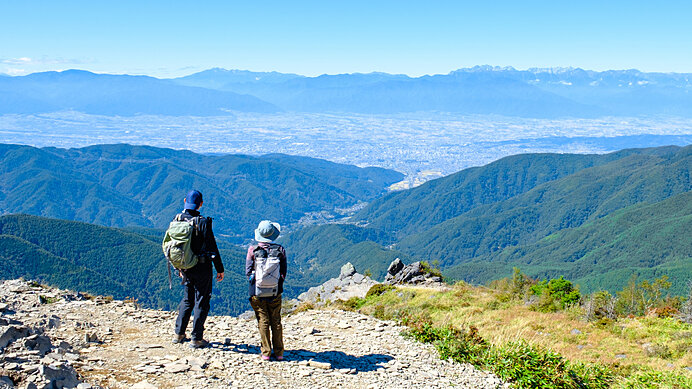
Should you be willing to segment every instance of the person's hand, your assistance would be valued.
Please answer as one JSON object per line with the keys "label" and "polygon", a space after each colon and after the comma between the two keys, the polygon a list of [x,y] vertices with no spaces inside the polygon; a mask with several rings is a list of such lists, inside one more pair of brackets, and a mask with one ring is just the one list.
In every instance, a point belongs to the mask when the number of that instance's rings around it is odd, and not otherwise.
{"label": "person's hand", "polygon": [[222,271],[221,273],[217,273],[216,277],[216,281],[219,282],[221,282],[224,278],[224,274]]}
{"label": "person's hand", "polygon": [[177,271],[178,276],[182,279],[183,278],[184,278],[182,271],[178,270]]}

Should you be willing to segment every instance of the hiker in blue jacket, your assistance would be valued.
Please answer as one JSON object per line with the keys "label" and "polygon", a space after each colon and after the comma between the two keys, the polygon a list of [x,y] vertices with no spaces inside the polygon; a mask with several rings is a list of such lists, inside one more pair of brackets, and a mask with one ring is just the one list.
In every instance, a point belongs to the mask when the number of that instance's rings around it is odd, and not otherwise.
{"label": "hiker in blue jacket", "polygon": [[194,219],[194,231],[190,242],[192,251],[199,257],[198,263],[192,268],[185,270],[179,270],[179,274],[183,281],[184,289],[175,326],[175,335],[172,343],[182,343],[185,339],[186,327],[194,310],[193,328],[191,334],[191,348],[202,348],[208,346],[208,342],[203,338],[204,324],[210,309],[210,303],[213,275],[212,262],[217,272],[216,279],[220,283],[224,278],[224,269],[221,258],[212,229],[212,219],[201,216],[199,210],[203,203],[202,193],[193,189],[187,195],[184,201],[184,211],[176,216],[176,220],[188,221]]}
{"label": "hiker in blue jacket", "polygon": [[281,245],[274,243],[280,233],[280,224],[265,220],[260,222],[255,232],[255,239],[258,245],[251,245],[248,249],[246,260],[246,275],[249,281],[249,288],[250,302],[256,316],[261,339],[261,359],[269,361],[273,350],[275,358],[279,361],[283,360],[284,349],[281,319],[281,310],[283,286],[287,271],[287,261],[285,249]]}

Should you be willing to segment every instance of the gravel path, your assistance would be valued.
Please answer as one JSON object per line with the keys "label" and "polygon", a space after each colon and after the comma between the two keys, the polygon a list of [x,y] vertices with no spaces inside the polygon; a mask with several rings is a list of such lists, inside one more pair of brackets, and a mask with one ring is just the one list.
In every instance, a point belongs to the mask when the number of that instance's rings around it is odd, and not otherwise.
{"label": "gravel path", "polygon": [[[255,321],[225,316],[209,316],[204,337],[212,343],[210,348],[198,350],[189,349],[189,343],[171,344],[174,316],[171,312],[141,309],[131,302],[111,301],[101,298],[83,300],[79,295],[71,292],[27,286],[24,281],[6,281],[1,286],[0,303],[6,304],[2,314],[49,337],[53,346],[52,350],[31,357],[32,350],[23,350],[19,339],[6,348],[0,363],[0,370],[23,358],[26,366],[30,364],[75,367],[83,388],[95,387],[126,388],[346,388],[500,388],[508,386],[494,376],[465,365],[440,360],[432,346],[419,343],[401,336],[404,327],[353,312],[326,310],[314,310],[293,314],[284,318],[285,362],[263,362],[259,355],[259,337]],[[55,326],[44,325],[51,317]],[[23,372],[22,367],[11,366],[17,372]],[[27,369],[27,374],[39,374]]]}

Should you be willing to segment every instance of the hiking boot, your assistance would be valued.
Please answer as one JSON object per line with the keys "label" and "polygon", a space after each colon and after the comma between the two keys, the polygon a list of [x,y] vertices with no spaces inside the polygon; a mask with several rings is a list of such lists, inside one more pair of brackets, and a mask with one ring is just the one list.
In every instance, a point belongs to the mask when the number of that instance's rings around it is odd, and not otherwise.
{"label": "hiking boot", "polygon": [[192,340],[189,347],[194,349],[205,348],[209,346],[209,342],[205,340],[201,339],[203,340]]}
{"label": "hiking boot", "polygon": [[185,339],[185,335],[184,334],[178,335],[177,334],[173,337],[172,342],[174,344],[178,344],[183,343]]}

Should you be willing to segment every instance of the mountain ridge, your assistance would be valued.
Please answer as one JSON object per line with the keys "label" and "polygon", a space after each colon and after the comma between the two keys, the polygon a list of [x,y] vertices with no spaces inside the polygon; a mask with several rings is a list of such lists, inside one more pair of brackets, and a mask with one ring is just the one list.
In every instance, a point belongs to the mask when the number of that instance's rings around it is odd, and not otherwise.
{"label": "mountain ridge", "polygon": [[288,225],[296,222],[307,213],[348,207],[379,195],[389,185],[402,179],[401,173],[379,168],[361,168],[305,157],[296,157],[277,154],[261,157],[231,154],[218,156],[148,146],[100,145],[74,149],[44,148],[0,144],[0,172],[4,180],[0,184],[0,213],[27,213],[66,219],[72,219],[112,226],[165,227],[175,213],[179,212],[184,194],[193,187],[203,191],[207,200],[205,209],[215,217],[219,230],[229,234],[244,236],[263,218],[279,220]]}
{"label": "mountain ridge", "polygon": [[289,73],[230,70],[215,68],[173,79],[161,79],[145,76],[99,74],[76,70],[36,73],[25,76],[2,77],[0,84],[2,113],[33,113],[75,110],[88,113],[129,116],[139,114],[194,115],[229,115],[231,111],[265,113],[284,111],[328,113],[390,114],[424,112],[446,112],[460,114],[485,114],[537,118],[628,116],[636,117],[658,115],[692,117],[692,75],[688,73],[641,72],[637,70],[594,71],[577,68],[535,68],[520,70],[509,67],[486,66],[459,69],[443,74],[424,75],[417,77],[379,72],[365,73],[326,74],[310,77]]}

